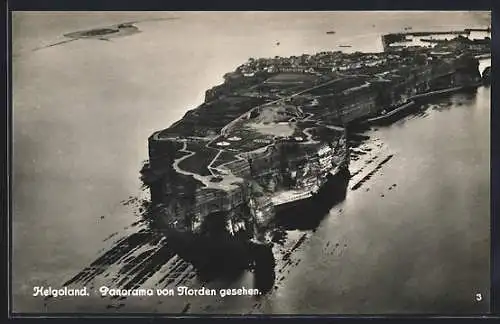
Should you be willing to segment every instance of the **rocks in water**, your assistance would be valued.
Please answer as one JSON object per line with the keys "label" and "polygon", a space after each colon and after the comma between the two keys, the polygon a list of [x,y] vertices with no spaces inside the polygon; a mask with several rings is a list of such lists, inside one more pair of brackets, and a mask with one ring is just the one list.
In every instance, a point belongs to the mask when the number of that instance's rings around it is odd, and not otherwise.
{"label": "rocks in water", "polygon": [[491,66],[489,66],[483,71],[482,76],[482,82],[485,84],[490,84],[491,82]]}

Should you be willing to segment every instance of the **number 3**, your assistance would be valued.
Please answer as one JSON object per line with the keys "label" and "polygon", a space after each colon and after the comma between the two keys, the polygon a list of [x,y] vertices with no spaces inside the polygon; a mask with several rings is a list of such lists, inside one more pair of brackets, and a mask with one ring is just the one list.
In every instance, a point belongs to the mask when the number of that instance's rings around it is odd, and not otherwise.
{"label": "number 3", "polygon": [[481,293],[476,293],[475,298],[477,302],[482,301],[483,298]]}

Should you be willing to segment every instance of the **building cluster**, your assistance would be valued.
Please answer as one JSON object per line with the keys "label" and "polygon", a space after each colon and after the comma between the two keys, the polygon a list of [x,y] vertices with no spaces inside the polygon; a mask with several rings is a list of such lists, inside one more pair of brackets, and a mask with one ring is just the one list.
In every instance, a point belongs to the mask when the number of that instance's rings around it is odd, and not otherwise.
{"label": "building cluster", "polygon": [[338,51],[320,52],[314,55],[306,54],[298,56],[250,59],[231,73],[232,78],[250,77],[260,74],[289,73],[307,73],[319,75],[330,72],[343,74],[356,73],[374,74],[383,72],[392,66],[397,67],[401,65],[427,64],[427,62],[439,57],[452,57],[460,53],[468,52],[473,55],[479,55],[490,51],[492,40],[488,38],[472,40],[460,35],[450,40],[440,40],[430,45],[418,45],[392,46],[387,51],[380,53],[345,53]]}
{"label": "building cluster", "polygon": [[236,69],[236,71],[226,75],[226,78],[236,79],[243,77],[251,77],[258,74],[295,73],[308,73],[318,75],[324,75],[325,73],[336,74],[373,74],[382,73],[392,69],[396,69],[406,65],[410,66],[426,64],[437,56],[442,56],[443,53],[434,54],[427,50],[416,55],[412,53],[408,55],[396,52],[367,54],[361,53],[323,52],[313,55],[303,55],[299,57],[277,57],[269,59],[251,59],[247,62]]}
{"label": "building cluster", "polygon": [[368,55],[359,53],[348,54],[338,51],[333,52],[321,52],[314,55],[304,54],[300,56],[265,58],[255,59],[251,58],[244,64],[238,67],[235,72],[245,76],[253,76],[260,72],[269,73],[281,73],[285,72],[300,73],[308,73],[315,74],[333,71],[354,69],[365,65],[370,66],[376,66],[382,64],[386,58],[387,54],[381,53]]}

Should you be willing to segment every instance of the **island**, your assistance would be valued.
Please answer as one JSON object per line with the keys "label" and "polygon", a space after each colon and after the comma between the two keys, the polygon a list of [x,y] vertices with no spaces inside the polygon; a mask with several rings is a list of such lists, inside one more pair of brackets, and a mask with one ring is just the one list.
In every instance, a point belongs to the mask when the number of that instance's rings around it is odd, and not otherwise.
{"label": "island", "polygon": [[207,90],[204,102],[168,128],[154,132],[148,139],[149,159],[141,171],[143,183],[150,189],[152,214],[179,255],[201,268],[214,261],[225,259],[242,267],[255,265],[259,259],[273,265],[271,252],[273,221],[276,215],[305,202],[328,200],[330,191],[342,182],[341,177],[349,177],[348,169],[350,157],[348,143],[351,129],[369,124],[389,122],[410,111],[416,105],[435,96],[474,89],[491,76],[489,71],[484,79],[478,68],[478,56],[490,54],[491,46],[489,39],[471,40],[460,33],[448,41],[440,41],[430,46],[389,46],[402,41],[411,33],[383,35],[384,53],[345,53],[341,51],[322,52],[312,55],[251,59],[223,77],[224,83]]}

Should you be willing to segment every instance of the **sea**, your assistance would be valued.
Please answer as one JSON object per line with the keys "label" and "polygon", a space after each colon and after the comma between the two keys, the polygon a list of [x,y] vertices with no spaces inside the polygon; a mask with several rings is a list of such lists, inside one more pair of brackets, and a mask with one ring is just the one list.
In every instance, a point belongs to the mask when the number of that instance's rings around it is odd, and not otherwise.
{"label": "sea", "polygon": [[[287,227],[284,242],[276,245],[277,268],[273,290],[259,296],[160,296],[113,299],[99,295],[99,286],[118,287],[121,280],[136,279],[128,288],[166,287],[161,278],[171,274],[170,287],[253,288],[254,276],[249,270],[235,277],[203,282],[196,277],[191,266],[175,256],[165,257],[156,268],[145,264],[155,247],[151,242],[137,247],[139,256],[94,263],[124,239],[148,227],[140,222],[141,215],[131,202],[148,198],[139,178],[139,170],[148,156],[147,138],[155,131],[166,128],[203,102],[205,91],[223,81],[222,76],[250,58],[300,55],[332,50],[382,52],[381,35],[411,27],[413,31],[451,30],[491,25],[488,12],[14,12],[12,19],[12,113],[13,129],[11,237],[11,311],[18,313],[93,313],[248,314],[458,314],[481,313],[489,311],[490,256],[490,88],[482,85],[475,93],[457,94],[424,104],[417,112],[390,125],[365,131],[366,139],[355,150],[357,158],[350,163],[351,178],[344,198],[323,215],[303,214],[303,218],[318,217],[317,227],[307,229]],[[106,40],[82,39],[51,47],[39,48],[65,40],[63,34],[134,20],[141,33]],[[32,297],[34,286],[58,288],[84,269],[97,274],[83,284],[91,291],[90,296],[48,298]],[[482,60],[480,68],[491,65],[491,60]]]}

